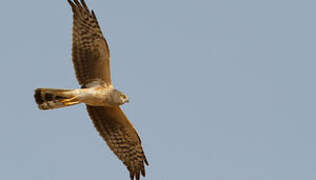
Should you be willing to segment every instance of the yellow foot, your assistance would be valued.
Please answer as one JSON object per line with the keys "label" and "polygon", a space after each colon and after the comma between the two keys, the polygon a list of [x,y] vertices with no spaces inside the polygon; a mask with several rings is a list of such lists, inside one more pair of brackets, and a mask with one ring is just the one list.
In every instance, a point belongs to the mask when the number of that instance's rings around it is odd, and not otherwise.
{"label": "yellow foot", "polygon": [[67,99],[61,100],[62,103],[66,106],[73,105],[74,104],[78,104],[79,102],[77,98],[77,96]]}
{"label": "yellow foot", "polygon": [[69,106],[74,104],[78,104],[80,102],[78,101],[74,102],[64,102],[62,103],[66,106]]}

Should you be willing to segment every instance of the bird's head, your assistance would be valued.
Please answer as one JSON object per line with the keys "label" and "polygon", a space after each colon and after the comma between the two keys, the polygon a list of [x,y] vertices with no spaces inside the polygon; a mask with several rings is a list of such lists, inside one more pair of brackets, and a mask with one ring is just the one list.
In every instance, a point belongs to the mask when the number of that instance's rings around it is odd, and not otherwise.
{"label": "bird's head", "polygon": [[113,95],[114,95],[113,98],[114,102],[117,104],[121,105],[125,103],[129,102],[129,100],[128,96],[120,91],[115,89]]}

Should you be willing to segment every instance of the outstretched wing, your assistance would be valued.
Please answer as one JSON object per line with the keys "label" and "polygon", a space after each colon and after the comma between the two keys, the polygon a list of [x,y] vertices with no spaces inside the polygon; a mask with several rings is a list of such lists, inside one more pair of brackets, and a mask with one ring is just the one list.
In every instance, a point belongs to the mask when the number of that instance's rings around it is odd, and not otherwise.
{"label": "outstretched wing", "polygon": [[99,26],[97,19],[93,11],[90,12],[84,0],[81,0],[81,3],[76,0],[68,0],[68,1],[72,8],[73,14],[73,31],[72,58],[77,77],[79,84],[83,86],[91,82],[96,81],[101,81],[107,84],[107,85],[111,84],[110,63],[110,55],[108,46]]}
{"label": "outstretched wing", "polygon": [[131,180],[133,180],[136,176],[136,180],[140,180],[140,173],[145,177],[145,172],[144,163],[148,165],[146,158],[141,145],[141,141],[136,131],[119,106],[111,107],[102,107],[88,106],[87,104],[87,109],[92,120],[95,126],[99,133],[104,139],[107,143],[110,148],[117,156],[127,167],[130,173]]}

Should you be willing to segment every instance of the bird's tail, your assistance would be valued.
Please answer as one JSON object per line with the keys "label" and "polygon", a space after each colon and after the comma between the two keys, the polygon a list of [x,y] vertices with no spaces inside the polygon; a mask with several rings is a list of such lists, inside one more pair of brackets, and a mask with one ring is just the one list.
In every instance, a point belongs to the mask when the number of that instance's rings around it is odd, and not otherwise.
{"label": "bird's tail", "polygon": [[79,94],[77,90],[67,89],[62,89],[42,88],[37,88],[39,89],[35,89],[35,92],[34,97],[39,109],[44,110],[54,109],[63,107],[73,105],[80,103],[77,97],[78,97]]}

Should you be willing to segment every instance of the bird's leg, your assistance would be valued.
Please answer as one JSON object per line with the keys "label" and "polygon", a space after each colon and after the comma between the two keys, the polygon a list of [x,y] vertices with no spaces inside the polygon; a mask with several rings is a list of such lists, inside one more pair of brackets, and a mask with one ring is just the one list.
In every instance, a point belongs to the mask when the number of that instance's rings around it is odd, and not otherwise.
{"label": "bird's leg", "polygon": [[74,96],[74,97],[62,100],[61,101],[64,105],[69,106],[69,105],[78,104],[79,102],[78,98],[77,100],[78,96]]}

